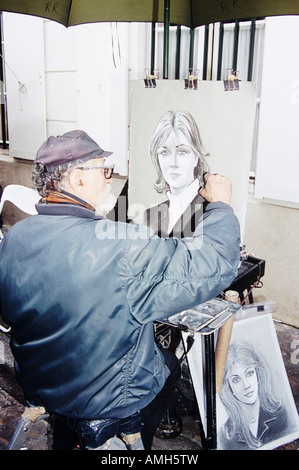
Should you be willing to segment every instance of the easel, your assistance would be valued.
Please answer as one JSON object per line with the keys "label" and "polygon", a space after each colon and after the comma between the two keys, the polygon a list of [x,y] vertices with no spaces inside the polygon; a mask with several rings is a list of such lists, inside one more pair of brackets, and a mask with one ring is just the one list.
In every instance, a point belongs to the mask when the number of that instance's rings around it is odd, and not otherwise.
{"label": "easel", "polygon": [[[206,432],[204,431],[203,420],[203,416],[200,416],[203,448],[207,450],[213,450],[217,449],[217,433],[216,410],[216,395],[220,392],[223,378],[234,318],[230,318],[218,331],[218,337],[215,351],[215,334],[213,331],[210,335],[202,335],[204,352],[205,372],[203,379],[205,381],[206,415]],[[241,263],[246,263],[240,266],[238,275],[226,293],[226,299],[234,302],[240,300],[241,304],[248,296],[249,303],[253,303],[252,290],[252,286],[256,286],[260,282],[260,278],[264,275],[265,265],[265,261],[257,258],[249,257]],[[186,356],[191,359],[195,353],[191,349]],[[191,379],[194,385],[194,379],[190,370]],[[244,298],[244,290],[247,290],[247,294]],[[196,362],[196,355],[195,357],[194,362]]]}
{"label": "easel", "polygon": [[[216,411],[216,395],[220,392],[222,384],[225,368],[227,355],[229,347],[234,319],[233,317],[226,321],[226,322],[219,330],[217,339],[216,350],[215,349],[215,332],[204,336],[205,368],[206,401],[206,411],[207,419],[206,434],[204,435],[203,427],[202,425],[203,443],[203,447],[208,450],[213,450],[217,449],[217,434]],[[237,292],[229,290],[225,298],[233,302],[238,302],[239,296]]]}
{"label": "easel", "polygon": [[[223,374],[225,368],[226,358],[232,327],[232,322],[228,321],[218,332],[216,351],[215,350],[215,334],[211,333],[202,337],[205,368],[203,380],[205,385],[205,389],[206,407],[205,411],[206,415],[206,428],[202,446],[206,449],[217,449],[216,410],[216,396],[221,386]],[[255,262],[253,267],[245,267],[240,276],[238,276],[236,288],[230,285],[230,289],[236,290],[239,294],[240,300],[243,301],[243,291],[252,285],[263,273],[250,272],[256,270]],[[170,6],[169,0],[164,0],[164,51],[163,78],[168,80],[169,44]],[[150,74],[154,76],[154,24],[152,30],[152,44],[151,65]],[[193,63],[191,53],[193,45],[191,39],[190,44],[189,70],[193,70]],[[195,354],[191,347],[188,356]],[[249,300],[252,301],[251,294]],[[192,73],[192,80],[194,78]],[[188,87],[196,89],[195,87]]]}

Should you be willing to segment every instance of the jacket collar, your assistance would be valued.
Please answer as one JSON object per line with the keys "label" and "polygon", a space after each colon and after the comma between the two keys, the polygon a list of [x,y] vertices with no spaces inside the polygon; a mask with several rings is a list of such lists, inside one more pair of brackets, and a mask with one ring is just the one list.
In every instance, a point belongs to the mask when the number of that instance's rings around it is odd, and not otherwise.
{"label": "jacket collar", "polygon": [[55,191],[46,197],[42,198],[39,202],[35,207],[39,215],[56,215],[82,217],[80,218],[100,219],[104,217],[96,213],[95,210],[90,204],[76,196],[75,195],[63,190],[59,191]]}
{"label": "jacket collar", "polygon": [[84,207],[76,204],[36,204],[36,209],[39,215],[43,215],[66,216],[72,216],[82,218],[86,218],[98,220],[104,218],[102,215],[95,213],[95,212]]}

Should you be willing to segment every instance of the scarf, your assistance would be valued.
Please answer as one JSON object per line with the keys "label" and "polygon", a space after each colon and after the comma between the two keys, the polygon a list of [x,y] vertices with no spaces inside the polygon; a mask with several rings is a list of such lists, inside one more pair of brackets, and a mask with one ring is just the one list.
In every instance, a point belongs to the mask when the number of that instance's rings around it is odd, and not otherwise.
{"label": "scarf", "polygon": [[65,191],[54,191],[47,195],[46,197],[42,198],[41,203],[50,204],[74,204],[79,205],[85,208],[94,212],[95,211],[94,207],[85,201]]}

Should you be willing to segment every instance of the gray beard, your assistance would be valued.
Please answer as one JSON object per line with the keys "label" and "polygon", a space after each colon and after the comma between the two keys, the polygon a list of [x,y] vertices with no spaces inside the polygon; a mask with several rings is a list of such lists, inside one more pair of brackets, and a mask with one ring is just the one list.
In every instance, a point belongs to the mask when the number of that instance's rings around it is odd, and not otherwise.
{"label": "gray beard", "polygon": [[107,185],[106,188],[99,201],[95,201],[95,207],[96,213],[104,216],[111,210],[112,210],[115,205],[116,201],[116,197],[113,194],[111,190],[111,185]]}

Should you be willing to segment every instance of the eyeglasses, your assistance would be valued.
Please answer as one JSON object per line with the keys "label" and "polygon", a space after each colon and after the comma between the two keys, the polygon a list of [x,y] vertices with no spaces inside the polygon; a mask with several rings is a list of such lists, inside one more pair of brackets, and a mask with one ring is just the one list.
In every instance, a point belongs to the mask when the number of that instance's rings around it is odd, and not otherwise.
{"label": "eyeglasses", "polygon": [[78,167],[78,169],[83,170],[104,169],[104,175],[105,179],[109,179],[112,177],[114,169],[114,167],[96,166],[92,167]]}

